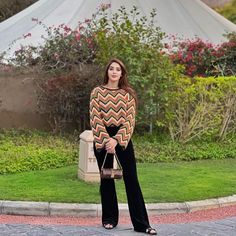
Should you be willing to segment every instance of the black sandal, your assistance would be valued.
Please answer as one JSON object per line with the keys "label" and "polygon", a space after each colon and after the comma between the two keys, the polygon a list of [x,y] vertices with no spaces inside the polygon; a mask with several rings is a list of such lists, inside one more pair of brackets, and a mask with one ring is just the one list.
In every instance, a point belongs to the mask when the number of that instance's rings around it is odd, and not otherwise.
{"label": "black sandal", "polygon": [[153,235],[157,235],[157,233],[156,229],[150,227],[146,229],[146,234]]}
{"label": "black sandal", "polygon": [[104,223],[103,226],[105,229],[110,230],[114,228],[114,225],[109,223]]}

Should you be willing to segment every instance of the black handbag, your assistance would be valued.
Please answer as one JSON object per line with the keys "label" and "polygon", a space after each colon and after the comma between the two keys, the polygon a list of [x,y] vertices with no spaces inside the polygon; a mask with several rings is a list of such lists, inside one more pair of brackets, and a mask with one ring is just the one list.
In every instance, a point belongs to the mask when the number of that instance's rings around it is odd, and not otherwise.
{"label": "black handbag", "polygon": [[116,153],[114,153],[114,155],[116,159],[118,166],[118,168],[117,169],[111,168],[104,168],[104,166],[107,156],[107,152],[106,154],[101,168],[100,175],[102,179],[122,179],[123,175],[123,170],[121,165],[119,161]]}

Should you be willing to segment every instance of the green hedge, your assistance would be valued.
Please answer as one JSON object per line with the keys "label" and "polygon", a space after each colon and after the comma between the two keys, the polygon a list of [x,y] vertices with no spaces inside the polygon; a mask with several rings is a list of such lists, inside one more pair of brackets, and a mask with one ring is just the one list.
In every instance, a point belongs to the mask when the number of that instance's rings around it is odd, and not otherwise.
{"label": "green hedge", "polygon": [[167,127],[172,140],[184,143],[190,142],[194,140],[204,140],[207,136],[213,140],[224,140],[229,139],[231,135],[235,133],[236,117],[236,76],[231,76],[229,77],[196,77],[192,78],[184,77],[177,77],[175,80],[176,84],[171,91],[169,89],[169,100],[164,106],[164,117],[159,119],[159,123]]}
{"label": "green hedge", "polygon": [[33,170],[44,170],[52,168],[56,168],[69,165],[74,164],[78,162],[78,148],[76,143],[64,137],[56,136],[49,134],[37,132],[25,131],[13,131],[15,130],[7,131],[1,130],[0,135],[0,174],[4,174],[11,173],[21,172]]}
{"label": "green hedge", "polygon": [[[47,133],[41,133],[37,131],[33,132],[29,131],[12,131],[0,131],[0,174],[8,174],[36,170],[43,170],[56,168],[76,164],[78,163],[79,151],[79,142],[77,138],[80,135],[76,134],[67,137],[57,135],[57,136]],[[135,134],[132,139],[134,144],[137,162],[147,162],[151,163],[162,162],[187,161],[210,159],[215,159],[236,158],[236,136],[229,140],[220,143],[209,140],[201,141],[197,141],[185,144],[172,141],[169,137],[158,134],[146,134],[142,136]]]}
{"label": "green hedge", "polygon": [[189,161],[208,159],[215,159],[236,158],[236,136],[230,140],[221,143],[208,140],[203,141],[199,141],[183,144],[179,142],[174,142],[170,140],[170,138],[157,134],[157,136],[153,135],[135,136],[133,139],[135,150],[137,162],[148,162],[152,163],[159,162]]}

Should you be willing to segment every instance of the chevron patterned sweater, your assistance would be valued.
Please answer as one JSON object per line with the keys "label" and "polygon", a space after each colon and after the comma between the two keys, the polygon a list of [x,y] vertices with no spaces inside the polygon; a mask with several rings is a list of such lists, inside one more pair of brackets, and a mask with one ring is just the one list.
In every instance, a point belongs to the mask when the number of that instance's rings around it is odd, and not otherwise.
{"label": "chevron patterned sweater", "polygon": [[90,102],[90,123],[92,130],[94,138],[95,146],[98,151],[104,148],[105,144],[110,137],[106,130],[106,126],[120,126],[120,127],[116,135],[111,138],[115,138],[124,150],[126,148],[134,130],[135,122],[135,112],[136,114],[135,99],[129,93],[122,89],[112,89],[106,88],[102,86],[98,86],[91,91]]}

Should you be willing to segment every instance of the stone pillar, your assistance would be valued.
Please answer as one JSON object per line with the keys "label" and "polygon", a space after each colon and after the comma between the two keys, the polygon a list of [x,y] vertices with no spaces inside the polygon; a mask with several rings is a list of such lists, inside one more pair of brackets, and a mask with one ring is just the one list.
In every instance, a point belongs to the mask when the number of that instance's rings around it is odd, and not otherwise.
{"label": "stone pillar", "polygon": [[100,181],[100,177],[99,170],[97,164],[96,157],[94,156],[93,145],[93,138],[92,131],[90,130],[85,130],[80,136],[80,142],[79,159],[78,178],[79,178],[87,182],[98,182]]}

